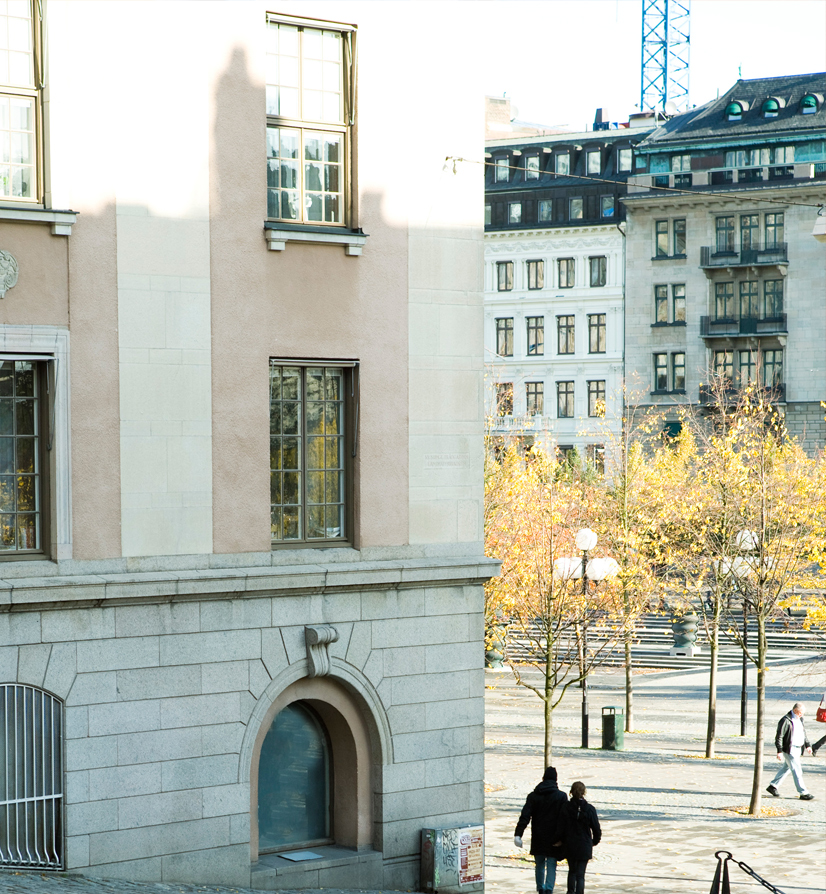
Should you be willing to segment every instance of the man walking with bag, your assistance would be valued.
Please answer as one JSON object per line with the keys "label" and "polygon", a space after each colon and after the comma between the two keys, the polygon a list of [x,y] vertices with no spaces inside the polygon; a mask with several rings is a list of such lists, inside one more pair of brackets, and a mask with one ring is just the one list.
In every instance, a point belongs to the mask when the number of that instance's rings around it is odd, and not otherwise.
{"label": "man walking with bag", "polygon": [[791,772],[800,800],[811,800],[815,797],[808,792],[803,780],[800,756],[804,750],[811,756],[812,750],[803,723],[804,706],[800,703],[795,703],[790,712],[782,717],[778,724],[775,739],[777,760],[785,763],[768,786],[767,791],[775,797],[780,797],[777,787],[787,775]]}
{"label": "man walking with bag", "polygon": [[529,822],[532,822],[531,844],[530,853],[534,856],[536,884],[538,894],[552,894],[555,882],[557,861],[563,857],[563,852],[561,847],[562,827],[561,815],[567,802],[565,794],[558,789],[556,769],[551,766],[546,768],[542,782],[528,795],[515,830],[514,843],[519,848],[523,847],[522,836]]}

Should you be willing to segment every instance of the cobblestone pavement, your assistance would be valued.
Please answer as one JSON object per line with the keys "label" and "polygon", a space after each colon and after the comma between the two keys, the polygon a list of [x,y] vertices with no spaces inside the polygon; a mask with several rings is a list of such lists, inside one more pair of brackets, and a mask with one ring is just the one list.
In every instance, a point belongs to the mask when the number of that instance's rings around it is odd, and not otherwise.
{"label": "cobblestone pavement", "polygon": [[[803,757],[804,778],[816,801],[800,802],[790,779],[783,782],[779,800],[766,795],[764,806],[787,815],[758,819],[737,814],[749,804],[753,766],[753,722],[745,739],[739,737],[740,671],[731,667],[720,674],[717,729],[720,736],[715,760],[704,759],[708,675],[707,671],[643,674],[635,678],[636,733],[625,735],[625,752],[601,751],[601,707],[624,704],[623,672],[597,676],[590,695],[590,749],[581,749],[580,692],[571,690],[554,716],[554,764],[559,770],[560,786],[566,792],[574,780],[582,780],[588,788],[587,797],[599,813],[604,835],[586,874],[586,890],[595,894],[707,894],[716,868],[715,851],[727,850],[786,894],[821,894],[826,888],[826,748],[815,757]],[[535,891],[527,832],[524,852],[513,846],[513,832],[525,796],[541,778],[543,760],[541,703],[534,694],[515,686],[509,673],[486,674],[486,890],[493,894]],[[777,770],[773,740],[776,723],[797,699],[807,704],[809,739],[818,739],[826,730],[813,717],[824,687],[824,664],[806,661],[775,666],[769,676],[763,789]],[[731,863],[732,892],[737,894],[767,890]],[[555,891],[566,891],[567,865],[561,863]],[[755,701],[748,706],[754,721]]]}

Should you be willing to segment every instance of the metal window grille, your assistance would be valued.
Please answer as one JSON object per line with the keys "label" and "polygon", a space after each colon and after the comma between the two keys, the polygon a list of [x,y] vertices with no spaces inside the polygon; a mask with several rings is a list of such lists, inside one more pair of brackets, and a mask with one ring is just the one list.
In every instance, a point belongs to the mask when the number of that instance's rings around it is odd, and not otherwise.
{"label": "metal window grille", "polygon": [[63,706],[60,700],[35,687],[11,684],[0,685],[0,866],[11,866],[59,869],[63,868],[62,821],[63,778],[62,751]]}

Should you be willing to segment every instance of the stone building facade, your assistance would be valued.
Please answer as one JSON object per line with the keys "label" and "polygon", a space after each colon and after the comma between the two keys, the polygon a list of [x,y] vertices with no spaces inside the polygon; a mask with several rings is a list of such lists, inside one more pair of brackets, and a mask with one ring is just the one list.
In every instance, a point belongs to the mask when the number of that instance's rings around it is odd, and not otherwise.
{"label": "stone building facade", "polygon": [[[420,829],[481,822],[483,802],[482,584],[497,568],[482,551],[482,232],[480,184],[472,171],[444,171],[446,155],[471,157],[483,136],[482,98],[472,95],[475,50],[455,41],[462,17],[448,6],[440,28],[408,44],[395,39],[419,23],[415,8],[356,2],[216,3],[23,3],[0,14],[13,38],[13,63],[0,77],[13,162],[0,172],[0,270],[5,280],[0,312],[0,714],[4,787],[0,791],[0,865],[139,879],[283,887],[414,887],[418,878]],[[451,92],[457,99],[411,141],[407,111],[427,89],[444,92],[442,72],[419,67],[423,40],[433,58],[463,54]],[[289,859],[310,848],[313,860]]]}
{"label": "stone building facade", "polygon": [[719,99],[668,120],[637,147],[638,173],[629,182],[627,197],[626,312],[625,338],[626,374],[635,405],[663,411],[672,432],[684,410],[703,413],[715,410],[718,399],[710,383],[716,380],[730,402],[748,385],[762,388],[783,414],[788,429],[809,452],[824,448],[826,428],[820,403],[826,396],[826,271],[821,244],[812,237],[826,177],[824,74],[815,74],[739,81]]}

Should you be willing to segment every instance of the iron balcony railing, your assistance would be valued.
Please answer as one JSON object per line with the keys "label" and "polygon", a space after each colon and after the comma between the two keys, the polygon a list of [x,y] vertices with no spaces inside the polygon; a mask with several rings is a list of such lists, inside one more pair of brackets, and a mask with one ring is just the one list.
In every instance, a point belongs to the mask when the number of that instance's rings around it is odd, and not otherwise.
{"label": "iron balcony railing", "polygon": [[771,335],[787,332],[787,314],[783,313],[770,316],[730,318],[711,316],[700,316],[700,328],[701,336],[705,338],[746,336],[751,335]]}
{"label": "iron balcony railing", "polygon": [[660,189],[712,190],[718,187],[729,189],[741,186],[746,189],[772,184],[777,181],[822,179],[824,175],[823,163],[802,162],[802,163],[715,168],[688,172],[657,172],[634,174],[628,178],[627,187],[629,195]]}
{"label": "iron balcony railing", "polygon": [[[720,398],[722,395],[722,402],[728,405],[736,404],[741,397],[744,389],[733,385],[725,388],[721,394],[720,390],[709,385],[700,385],[699,392],[699,400],[701,405],[710,406],[716,406],[721,402]],[[779,383],[772,386],[760,386],[766,400],[771,403],[786,403],[786,383]]]}
{"label": "iron balcony railing", "polygon": [[769,243],[753,243],[747,247],[740,246],[729,249],[722,249],[711,246],[701,246],[701,261],[700,266],[704,268],[719,268],[741,266],[751,266],[788,264],[788,244],[784,242]]}

